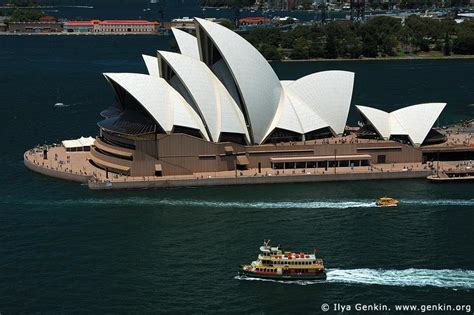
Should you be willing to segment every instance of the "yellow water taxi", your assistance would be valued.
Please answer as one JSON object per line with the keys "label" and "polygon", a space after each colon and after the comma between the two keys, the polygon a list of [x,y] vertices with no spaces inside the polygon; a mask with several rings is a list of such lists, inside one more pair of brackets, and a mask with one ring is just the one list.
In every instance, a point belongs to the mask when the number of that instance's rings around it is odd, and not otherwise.
{"label": "yellow water taxi", "polygon": [[281,280],[326,280],[326,274],[322,259],[317,257],[315,253],[283,251],[280,246],[270,246],[270,240],[265,240],[263,246],[260,247],[260,253],[257,259],[250,264],[241,266],[239,274],[247,277],[268,279]]}
{"label": "yellow water taxi", "polygon": [[397,205],[401,202],[398,200],[394,199],[390,197],[385,197],[387,196],[380,198],[376,201],[376,205],[382,207],[388,207],[399,206]]}

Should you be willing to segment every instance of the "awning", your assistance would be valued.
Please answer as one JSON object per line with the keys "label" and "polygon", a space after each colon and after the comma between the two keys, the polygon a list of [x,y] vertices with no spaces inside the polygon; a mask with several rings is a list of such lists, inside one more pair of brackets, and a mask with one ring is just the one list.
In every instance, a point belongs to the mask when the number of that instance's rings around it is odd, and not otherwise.
{"label": "awning", "polygon": [[331,155],[327,155],[329,156],[314,156],[292,157],[286,157],[270,158],[270,161],[274,163],[291,162],[310,162],[319,161],[350,160],[370,160],[372,159],[371,155],[335,155],[337,156]]}
{"label": "awning", "polygon": [[84,138],[86,137],[80,137],[82,138],[71,140],[63,140],[62,143],[64,147],[68,149],[71,148],[89,147],[93,145],[94,145],[95,139],[96,138],[90,137]]}
{"label": "awning", "polygon": [[240,155],[236,157],[237,159],[237,165],[248,165],[249,163],[248,157],[245,155]]}
{"label": "awning", "polygon": [[155,172],[158,171],[162,171],[162,167],[161,164],[155,164]]}

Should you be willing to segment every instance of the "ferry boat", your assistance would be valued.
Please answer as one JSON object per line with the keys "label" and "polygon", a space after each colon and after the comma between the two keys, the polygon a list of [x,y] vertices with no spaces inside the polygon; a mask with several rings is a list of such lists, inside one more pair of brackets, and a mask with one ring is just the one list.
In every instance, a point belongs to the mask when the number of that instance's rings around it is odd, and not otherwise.
{"label": "ferry boat", "polygon": [[326,275],[322,259],[316,257],[316,253],[295,252],[285,251],[281,249],[280,245],[274,247],[270,245],[270,240],[265,240],[263,246],[260,247],[260,253],[257,260],[248,265],[241,266],[240,275],[254,278],[258,278],[289,281],[287,280],[326,280]]}
{"label": "ferry boat", "polygon": [[376,202],[376,205],[382,207],[386,207],[399,206],[397,205],[401,202],[397,200],[389,197],[384,196],[386,197],[379,198]]}

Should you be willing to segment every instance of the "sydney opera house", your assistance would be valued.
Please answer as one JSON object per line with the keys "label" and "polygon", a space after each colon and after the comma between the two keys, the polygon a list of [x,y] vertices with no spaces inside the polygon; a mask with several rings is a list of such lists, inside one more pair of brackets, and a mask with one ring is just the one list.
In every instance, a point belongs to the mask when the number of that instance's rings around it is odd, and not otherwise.
{"label": "sydney opera house", "polygon": [[[103,74],[116,95],[116,103],[100,113],[105,118],[98,123],[100,133],[91,147],[89,162],[93,167],[112,173],[131,176],[153,176],[190,175],[198,173],[252,169],[283,169],[343,167],[359,167],[379,163],[423,162],[423,154],[419,147],[434,141],[442,141],[443,137],[432,128],[446,103],[430,103],[411,106],[389,113],[371,107],[357,106],[362,121],[355,137],[343,143],[340,136],[348,133],[346,123],[351,105],[355,74],[347,71],[325,71],[311,74],[294,81],[281,81],[262,55],[242,37],[221,25],[196,17],[196,36],[173,28],[173,33],[179,48],[179,53],[158,51],[156,56],[143,56],[148,73],[107,73]],[[369,141],[365,139],[379,139],[379,141]]]}

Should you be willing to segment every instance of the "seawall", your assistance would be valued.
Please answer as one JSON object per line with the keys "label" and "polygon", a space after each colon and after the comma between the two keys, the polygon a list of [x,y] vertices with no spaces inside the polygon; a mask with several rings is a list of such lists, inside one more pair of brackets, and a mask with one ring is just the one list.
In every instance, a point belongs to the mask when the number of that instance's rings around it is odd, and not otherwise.
{"label": "seawall", "polygon": [[273,184],[296,183],[328,182],[333,181],[377,180],[400,179],[425,178],[433,172],[426,169],[422,171],[390,172],[338,174],[310,175],[269,176],[261,177],[243,177],[221,178],[189,179],[163,179],[151,181],[108,182],[96,181],[89,181],[88,185],[90,189],[95,190],[137,189],[163,188],[178,187],[193,187],[216,186],[244,185],[259,184]]}
{"label": "seawall", "polygon": [[60,179],[71,181],[79,182],[83,183],[87,183],[91,177],[89,176],[71,173],[70,173],[63,171],[59,171],[52,169],[47,168],[39,165],[34,164],[33,162],[24,157],[24,163],[27,168],[35,172],[48,176]]}
{"label": "seawall", "polygon": [[59,170],[36,164],[24,154],[24,163],[27,168],[35,172],[48,176],[64,180],[87,183],[89,188],[93,190],[143,189],[181,187],[195,187],[218,186],[268,184],[308,183],[317,182],[346,181],[376,180],[424,178],[432,174],[432,170],[417,170],[401,171],[381,172],[379,171],[359,173],[339,173],[288,175],[263,176],[260,174],[254,176],[196,178],[161,178],[153,180],[138,180],[134,178],[119,181],[115,180],[110,181],[98,180],[93,180],[91,176]]}

